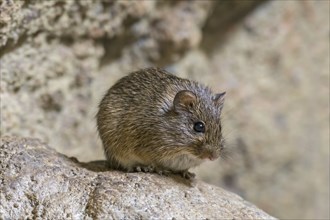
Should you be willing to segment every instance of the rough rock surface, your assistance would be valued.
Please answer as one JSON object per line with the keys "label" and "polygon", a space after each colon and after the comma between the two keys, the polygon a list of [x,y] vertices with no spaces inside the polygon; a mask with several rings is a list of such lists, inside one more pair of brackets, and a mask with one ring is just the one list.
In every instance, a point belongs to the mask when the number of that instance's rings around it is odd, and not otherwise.
{"label": "rough rock surface", "polygon": [[0,219],[17,219],[22,218],[39,219],[64,219],[68,218],[79,219],[268,219],[275,219],[236,195],[225,191],[220,188],[197,181],[190,186],[178,176],[166,177],[155,174],[131,173],[124,173],[117,171],[107,171],[102,161],[91,163],[82,163],[58,153],[37,139],[5,137],[0,142]]}
{"label": "rough rock surface", "polygon": [[69,1],[65,0],[51,1],[37,0],[33,1],[0,0],[0,57],[1,135],[15,135],[40,138],[62,153],[87,161],[103,158],[102,146],[98,139],[95,124],[96,107],[102,95],[117,79],[132,70],[148,66],[162,66],[182,77],[194,79],[209,85],[216,91],[228,91],[223,116],[224,134],[234,154],[230,160],[208,163],[198,168],[198,177],[210,183],[227,187],[271,214],[286,219],[329,219],[329,72],[329,27],[330,1],[269,1],[263,4],[258,1],[233,0],[229,1],[116,1]]}

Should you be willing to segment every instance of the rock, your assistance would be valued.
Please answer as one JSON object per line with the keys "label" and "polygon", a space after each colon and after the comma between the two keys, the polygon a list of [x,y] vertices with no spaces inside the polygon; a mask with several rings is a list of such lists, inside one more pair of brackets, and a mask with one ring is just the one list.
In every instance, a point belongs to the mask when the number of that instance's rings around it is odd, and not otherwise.
{"label": "rock", "polygon": [[48,147],[48,145],[37,139],[13,137],[6,136],[1,138],[0,155],[0,219],[18,219],[22,218],[35,219],[64,219],[68,218],[81,219],[193,219],[275,219],[238,196],[220,188],[197,181],[190,185],[179,177],[175,176],[164,177],[157,174],[129,173],[107,170],[104,161],[81,163],[73,158],[69,158]]}
{"label": "rock", "polygon": [[200,81],[210,86],[216,91],[228,91],[223,114],[224,134],[228,147],[234,154],[230,160],[220,160],[204,164],[195,171],[198,177],[209,183],[223,187],[240,195],[272,215],[285,219],[329,219],[329,160],[330,156],[329,147],[329,29],[330,1],[244,1],[240,0],[222,1],[151,1],[98,1],[92,0],[74,1],[62,0],[52,1],[36,0],[32,1],[0,0],[0,74],[1,120],[0,135],[14,135],[39,138],[53,146],[58,152],[77,157],[81,161],[97,160],[103,158],[102,146],[98,138],[94,118],[97,111],[97,106],[103,94],[116,80],[131,71],[148,66],[158,66],[163,67],[180,76]]}

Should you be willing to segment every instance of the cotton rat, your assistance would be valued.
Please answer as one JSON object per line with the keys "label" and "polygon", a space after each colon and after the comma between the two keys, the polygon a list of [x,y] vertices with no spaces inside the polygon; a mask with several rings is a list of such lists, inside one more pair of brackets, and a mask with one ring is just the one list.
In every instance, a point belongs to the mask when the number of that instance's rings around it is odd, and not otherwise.
{"label": "cotton rat", "polygon": [[157,172],[161,174],[166,174],[170,172],[179,173],[186,178],[193,178],[195,174],[188,172],[188,169],[199,165],[206,159],[214,160],[219,157],[223,149],[223,142],[220,117],[224,101],[225,93],[213,94],[209,88],[193,81],[177,77],[159,68],[148,68],[130,74],[122,78],[114,85],[108,91],[101,101],[97,115],[97,126],[104,148],[105,154],[112,167],[129,171]]}

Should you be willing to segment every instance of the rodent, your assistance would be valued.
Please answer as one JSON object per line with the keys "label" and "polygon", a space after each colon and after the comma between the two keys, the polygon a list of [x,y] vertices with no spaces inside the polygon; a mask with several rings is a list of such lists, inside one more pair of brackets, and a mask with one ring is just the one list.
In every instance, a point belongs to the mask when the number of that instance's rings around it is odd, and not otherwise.
{"label": "rodent", "polygon": [[224,103],[225,92],[217,94],[213,94],[210,88],[191,80],[180,78],[158,68],[148,68],[131,73],[117,81],[107,92],[100,103],[97,115],[97,126],[107,159],[111,167],[129,171],[157,172],[161,174],[180,173],[184,177],[189,179],[196,176],[187,169],[200,165],[205,159],[215,160],[221,155],[224,145],[220,116]]}

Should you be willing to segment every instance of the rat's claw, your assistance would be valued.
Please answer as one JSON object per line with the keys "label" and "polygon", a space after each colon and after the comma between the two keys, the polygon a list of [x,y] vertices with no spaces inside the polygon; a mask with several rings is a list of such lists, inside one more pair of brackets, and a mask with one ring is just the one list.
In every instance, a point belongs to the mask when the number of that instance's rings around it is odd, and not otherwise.
{"label": "rat's claw", "polygon": [[141,172],[142,170],[140,166],[136,166],[135,168],[134,166],[134,170],[137,172]]}

